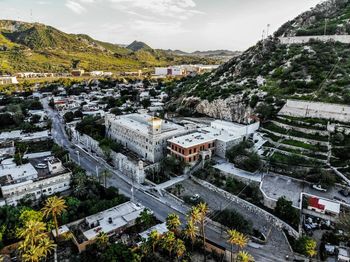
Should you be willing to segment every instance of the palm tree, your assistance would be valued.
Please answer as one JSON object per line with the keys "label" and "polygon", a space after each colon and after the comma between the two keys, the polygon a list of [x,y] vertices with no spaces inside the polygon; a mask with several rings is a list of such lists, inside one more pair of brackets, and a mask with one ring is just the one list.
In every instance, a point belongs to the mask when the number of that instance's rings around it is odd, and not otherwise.
{"label": "palm tree", "polygon": [[42,252],[43,256],[45,256],[46,257],[49,253],[50,255],[52,251],[56,246],[52,240],[51,241],[49,237],[44,237],[46,238],[42,238],[39,244],[39,246]]}
{"label": "palm tree", "polygon": [[72,182],[74,190],[73,192],[75,196],[81,197],[87,194],[86,186],[87,182],[88,179],[85,173],[81,172],[77,172],[72,178]]}
{"label": "palm tree", "polygon": [[160,239],[160,233],[159,235],[158,231],[155,230],[151,231],[151,232],[148,237],[149,237],[148,240],[152,247],[152,251],[154,255],[155,251],[156,246],[158,243]]}
{"label": "palm tree", "polygon": [[176,241],[174,233],[171,231],[170,231],[165,234],[164,235],[162,239],[161,245],[163,249],[167,250],[169,252],[169,256],[171,259],[171,257],[175,242]]}
{"label": "palm tree", "polygon": [[229,230],[227,231],[228,237],[228,243],[232,244],[231,245],[231,262],[233,261],[233,246],[235,245],[239,247],[240,248],[244,248],[247,244],[249,239],[243,234],[235,230]]}
{"label": "palm tree", "polygon": [[178,215],[174,213],[171,214],[170,213],[166,219],[166,225],[168,230],[173,232],[176,233],[177,229],[181,224],[181,223],[180,219]]}
{"label": "palm tree", "polygon": [[104,183],[104,187],[107,188],[107,179],[112,177],[112,174],[106,169],[100,174],[102,174]]}
{"label": "palm tree", "polygon": [[102,233],[99,233],[96,239],[96,241],[97,245],[103,249],[107,247],[109,239],[108,235],[104,232],[100,232]]}
{"label": "palm tree", "polygon": [[24,239],[23,244],[22,242],[23,249],[27,249],[28,246],[34,246],[36,242],[45,236],[44,230],[45,232],[46,228],[46,227],[45,223],[38,221],[31,220],[26,222],[24,228],[23,228],[18,231],[18,237]]}
{"label": "palm tree", "polygon": [[25,239],[21,243],[19,247],[21,253],[22,261],[29,262],[36,262],[41,260],[47,256],[54,249],[55,245],[52,240],[51,241],[45,232],[46,228],[45,223],[38,221],[32,220],[28,220],[25,224],[24,228],[20,229],[18,233],[18,237]]}
{"label": "palm tree", "polygon": [[31,246],[21,257],[22,261],[25,262],[38,262],[43,258],[42,251],[40,248],[40,247],[35,246]]}
{"label": "palm tree", "polygon": [[207,204],[202,202],[203,203],[198,204],[197,207],[199,211],[199,222],[201,226],[201,231],[203,239],[203,244],[204,256],[204,260],[206,260],[205,250],[206,246],[205,228],[205,222],[206,216],[208,212],[208,208]]}
{"label": "palm tree", "polygon": [[152,224],[153,220],[153,215],[151,211],[149,209],[145,208],[140,214],[138,218],[136,219],[136,223],[139,224],[144,224],[145,227],[149,227]]}
{"label": "palm tree", "polygon": [[61,197],[54,196],[49,198],[48,198],[45,203],[45,205],[42,209],[43,213],[45,217],[49,217],[51,215],[54,221],[55,228],[56,232],[56,237],[58,237],[58,227],[57,216],[59,216],[65,211],[67,207],[65,204],[65,200]]}
{"label": "palm tree", "polygon": [[186,251],[186,247],[184,243],[181,239],[176,239],[176,240],[174,244],[174,249],[176,253],[177,259],[179,262],[179,259],[183,256]]}
{"label": "palm tree", "polygon": [[193,251],[193,246],[196,239],[196,237],[198,232],[198,228],[195,224],[193,220],[194,219],[189,218],[185,229],[184,231],[185,237],[191,240],[192,248]]}
{"label": "palm tree", "polygon": [[252,257],[248,252],[244,251],[240,251],[237,255],[237,261],[240,262],[250,262],[254,261],[253,255]]}

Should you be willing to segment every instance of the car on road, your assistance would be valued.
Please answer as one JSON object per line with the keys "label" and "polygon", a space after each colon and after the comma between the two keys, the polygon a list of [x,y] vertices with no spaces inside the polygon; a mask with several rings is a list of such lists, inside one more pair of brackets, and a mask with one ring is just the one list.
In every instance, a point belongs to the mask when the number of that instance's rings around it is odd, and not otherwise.
{"label": "car on road", "polygon": [[34,166],[39,169],[43,169],[47,168],[47,165],[43,163],[40,163]]}
{"label": "car on road", "polygon": [[327,192],[327,189],[324,188],[320,185],[314,185],[316,184],[312,185],[312,188],[318,191],[325,192]]}

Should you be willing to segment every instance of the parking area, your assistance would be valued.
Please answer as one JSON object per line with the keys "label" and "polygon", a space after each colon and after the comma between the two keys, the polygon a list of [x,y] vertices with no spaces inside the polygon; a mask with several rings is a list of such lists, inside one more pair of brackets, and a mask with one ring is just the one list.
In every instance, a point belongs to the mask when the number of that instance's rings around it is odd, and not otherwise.
{"label": "parking area", "polygon": [[330,189],[325,192],[313,189],[311,184],[288,177],[284,176],[270,174],[264,176],[262,183],[261,188],[265,194],[269,197],[277,200],[279,198],[285,196],[289,200],[293,202],[293,206],[298,207],[300,206],[300,197],[302,192],[336,201],[350,205],[350,197],[345,197],[338,192],[342,189],[339,187],[335,187]]}

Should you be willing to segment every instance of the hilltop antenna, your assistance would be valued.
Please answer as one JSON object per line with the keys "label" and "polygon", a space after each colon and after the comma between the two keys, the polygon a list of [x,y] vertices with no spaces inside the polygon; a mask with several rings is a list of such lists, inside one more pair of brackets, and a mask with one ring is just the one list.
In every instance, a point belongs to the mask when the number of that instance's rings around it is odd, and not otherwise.
{"label": "hilltop antenna", "polygon": [[263,30],[262,33],[262,41],[264,41],[265,37],[265,30]]}
{"label": "hilltop antenna", "polygon": [[267,31],[266,35],[268,38],[269,34],[270,24],[267,24]]}
{"label": "hilltop antenna", "polygon": [[30,10],[30,19],[32,23],[33,21],[33,12],[31,8]]}

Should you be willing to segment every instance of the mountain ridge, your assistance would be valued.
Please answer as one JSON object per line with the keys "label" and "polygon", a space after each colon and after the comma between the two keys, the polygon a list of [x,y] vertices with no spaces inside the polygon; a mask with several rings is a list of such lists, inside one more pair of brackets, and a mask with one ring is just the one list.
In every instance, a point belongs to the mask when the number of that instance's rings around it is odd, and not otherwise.
{"label": "mountain ridge", "polygon": [[85,34],[69,34],[47,25],[39,23],[29,23],[20,21],[8,20],[0,20],[0,74],[6,74],[21,71],[42,71],[65,72],[70,70],[72,61],[75,60],[81,61],[79,65],[82,69],[89,70],[127,71],[138,69],[148,68],[152,71],[154,66],[166,66],[175,64],[190,63],[203,63],[205,64],[218,62],[216,60],[207,58],[175,55],[163,50],[154,49],[143,43],[137,48],[136,44],[140,45],[141,42],[134,42],[134,50],[126,48],[116,44],[96,40]]}

